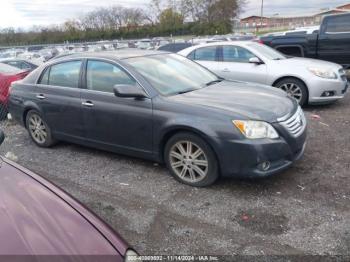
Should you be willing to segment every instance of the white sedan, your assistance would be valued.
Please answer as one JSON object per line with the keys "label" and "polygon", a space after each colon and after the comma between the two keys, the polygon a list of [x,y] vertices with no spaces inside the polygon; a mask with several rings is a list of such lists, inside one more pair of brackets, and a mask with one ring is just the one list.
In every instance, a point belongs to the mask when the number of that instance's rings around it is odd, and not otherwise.
{"label": "white sedan", "polygon": [[324,61],[306,58],[288,57],[269,47],[259,43],[253,42],[222,42],[199,45],[190,47],[179,52],[179,54],[197,62],[225,79],[259,83],[276,87],[281,89],[293,96],[301,105],[327,103],[343,98],[345,94],[348,85],[347,78],[343,69],[340,65]]}

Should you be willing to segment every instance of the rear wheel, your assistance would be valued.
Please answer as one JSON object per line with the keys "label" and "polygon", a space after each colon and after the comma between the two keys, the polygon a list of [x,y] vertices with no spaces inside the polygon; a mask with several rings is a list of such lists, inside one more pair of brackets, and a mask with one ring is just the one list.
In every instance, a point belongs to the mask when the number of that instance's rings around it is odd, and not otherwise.
{"label": "rear wheel", "polygon": [[173,136],[168,142],[165,149],[165,159],[167,166],[174,178],[183,183],[191,186],[204,187],[213,184],[217,179],[219,175],[217,160],[213,151],[209,145],[200,137],[190,133],[180,133]]}
{"label": "rear wheel", "polygon": [[56,143],[55,142],[55,141],[52,137],[51,130],[38,111],[34,110],[30,110],[27,114],[26,119],[26,126],[28,130],[29,134],[31,138],[38,146],[43,147],[49,147]]}
{"label": "rear wheel", "polygon": [[303,82],[297,79],[293,78],[286,78],[276,83],[275,86],[276,87],[284,91],[296,99],[301,106],[305,105],[307,102],[307,98],[308,94],[307,92],[307,88]]}

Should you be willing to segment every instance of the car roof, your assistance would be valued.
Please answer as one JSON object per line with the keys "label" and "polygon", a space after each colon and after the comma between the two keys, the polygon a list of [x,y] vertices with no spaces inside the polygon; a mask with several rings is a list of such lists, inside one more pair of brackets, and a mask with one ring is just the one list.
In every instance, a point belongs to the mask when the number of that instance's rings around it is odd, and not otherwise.
{"label": "car roof", "polygon": [[68,59],[77,58],[104,58],[121,60],[130,58],[148,56],[164,54],[170,54],[170,52],[159,51],[149,50],[142,50],[138,49],[128,48],[129,49],[124,49],[113,51],[90,52],[86,52],[76,53],[59,58],[55,61]]}
{"label": "car roof", "polygon": [[206,43],[192,46],[182,50],[178,52],[178,54],[185,55],[189,54],[191,52],[194,50],[205,47],[215,46],[222,45],[234,45],[243,47],[256,42],[250,41],[221,41],[223,42],[218,42]]}
{"label": "car roof", "polygon": [[206,43],[195,46],[196,48],[201,47],[211,46],[222,45],[232,45],[245,46],[254,42],[250,41],[220,41],[218,42]]}

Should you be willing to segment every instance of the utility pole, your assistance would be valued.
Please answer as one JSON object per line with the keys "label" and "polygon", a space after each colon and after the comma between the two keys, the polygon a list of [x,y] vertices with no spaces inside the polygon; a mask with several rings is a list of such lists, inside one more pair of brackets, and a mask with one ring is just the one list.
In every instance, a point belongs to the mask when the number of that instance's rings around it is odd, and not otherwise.
{"label": "utility pole", "polygon": [[176,24],[175,11],[176,5],[175,0],[173,0],[173,8],[172,12],[173,16],[173,35],[177,34],[176,33]]}
{"label": "utility pole", "polygon": [[263,12],[264,0],[261,0],[261,16],[260,23],[260,27],[262,27],[263,23]]}

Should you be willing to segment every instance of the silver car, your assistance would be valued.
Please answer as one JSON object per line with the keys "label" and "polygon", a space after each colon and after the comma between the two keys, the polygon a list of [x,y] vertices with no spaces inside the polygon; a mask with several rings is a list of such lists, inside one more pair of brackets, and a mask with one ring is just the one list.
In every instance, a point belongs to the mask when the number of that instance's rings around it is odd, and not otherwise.
{"label": "silver car", "polygon": [[281,89],[293,96],[301,105],[327,103],[343,98],[346,92],[348,84],[345,72],[340,65],[324,61],[306,58],[288,57],[269,47],[259,43],[253,42],[220,42],[200,45],[187,48],[179,52],[179,54],[194,60],[217,74],[225,79],[259,83],[276,87]]}

